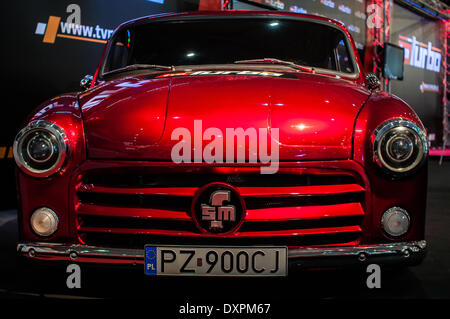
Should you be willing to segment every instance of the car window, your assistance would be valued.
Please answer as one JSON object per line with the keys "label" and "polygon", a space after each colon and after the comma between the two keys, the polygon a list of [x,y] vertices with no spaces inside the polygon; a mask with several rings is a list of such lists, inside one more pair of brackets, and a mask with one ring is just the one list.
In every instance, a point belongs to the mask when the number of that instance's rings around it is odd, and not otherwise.
{"label": "car window", "polygon": [[130,40],[131,30],[124,30],[118,34],[113,43],[110,50],[109,57],[109,69],[114,70],[112,69],[117,69],[128,65],[129,59],[131,52],[130,44]]}
{"label": "car window", "polygon": [[336,55],[338,63],[339,70],[342,72],[348,73],[352,73],[353,71],[353,64],[348,54],[348,51],[344,41],[340,41],[336,49]]}
{"label": "car window", "polygon": [[260,18],[206,19],[151,22],[123,29],[115,35],[104,67],[103,72],[108,72],[131,64],[178,65],[226,64],[239,60],[273,58],[293,62],[300,65],[320,68],[347,73],[355,73],[355,63],[348,47],[348,43],[345,33],[337,28],[317,22],[292,19],[269,18]]}

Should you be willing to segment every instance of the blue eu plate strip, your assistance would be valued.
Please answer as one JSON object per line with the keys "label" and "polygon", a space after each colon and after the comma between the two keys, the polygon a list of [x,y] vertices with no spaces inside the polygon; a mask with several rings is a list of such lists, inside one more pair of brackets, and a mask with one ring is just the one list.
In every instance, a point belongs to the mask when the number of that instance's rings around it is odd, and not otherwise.
{"label": "blue eu plate strip", "polygon": [[145,248],[145,274],[148,275],[156,275],[157,273],[157,247],[147,246]]}

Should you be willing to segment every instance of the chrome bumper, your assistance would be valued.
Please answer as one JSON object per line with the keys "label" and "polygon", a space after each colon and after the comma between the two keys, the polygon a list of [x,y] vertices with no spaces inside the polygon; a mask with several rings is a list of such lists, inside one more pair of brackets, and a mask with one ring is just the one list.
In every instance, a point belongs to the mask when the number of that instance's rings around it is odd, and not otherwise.
{"label": "chrome bumper", "polygon": [[[353,264],[375,263],[386,264],[414,264],[419,263],[425,256],[427,245],[426,240],[420,241],[402,242],[385,244],[337,247],[316,248],[306,247],[295,247],[289,248],[288,252],[289,264],[299,268],[330,267],[343,266]],[[132,249],[110,248],[81,245],[69,245],[54,243],[18,243],[17,250],[20,255],[33,259],[55,261],[62,261],[86,263],[127,264],[135,265],[144,263],[144,249]]]}

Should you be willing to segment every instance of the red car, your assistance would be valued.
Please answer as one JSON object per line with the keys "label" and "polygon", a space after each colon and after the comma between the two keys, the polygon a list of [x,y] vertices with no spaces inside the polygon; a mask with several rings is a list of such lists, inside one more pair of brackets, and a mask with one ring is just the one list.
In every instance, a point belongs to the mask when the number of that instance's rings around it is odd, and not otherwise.
{"label": "red car", "polygon": [[303,268],[354,265],[373,263],[411,265],[419,263],[425,255],[424,224],[425,220],[428,146],[425,129],[415,112],[401,99],[378,90],[376,77],[365,75],[352,38],[341,23],[322,17],[276,12],[229,11],[171,14],[146,17],[124,23],[116,29],[106,47],[95,76],[82,79],[85,92],[63,94],[43,103],[28,120],[15,139],[14,147],[20,203],[20,233],[19,254],[31,259],[67,262],[141,265],[147,275],[286,276],[289,267]]}

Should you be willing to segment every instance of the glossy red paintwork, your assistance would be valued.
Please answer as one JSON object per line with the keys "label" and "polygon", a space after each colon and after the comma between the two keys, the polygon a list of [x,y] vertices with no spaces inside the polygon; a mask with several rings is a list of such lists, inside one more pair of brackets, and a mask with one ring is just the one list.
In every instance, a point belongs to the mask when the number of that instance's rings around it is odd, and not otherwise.
{"label": "glossy red paintwork", "polygon": [[[175,143],[171,138],[172,130],[182,127],[194,133],[194,120],[202,120],[203,131],[209,128],[219,128],[224,134],[227,128],[279,128],[280,160],[348,159],[351,155],[353,124],[357,113],[369,96],[369,91],[353,83],[339,80],[329,76],[298,73],[283,67],[282,72],[295,74],[298,79],[283,79],[267,77],[237,75],[219,76],[177,77],[169,79],[146,79],[146,75],[123,78],[107,84],[82,95],[80,100],[86,131],[88,157],[94,159],[132,159],[171,160],[171,150]],[[324,96],[324,86],[328,92]],[[222,116],[226,110],[227,117]]]}
{"label": "glossy red paintwork", "polygon": [[[334,185],[310,186],[276,187],[278,188],[273,189],[265,187],[236,187],[242,197],[250,196],[254,196],[285,195],[320,195],[365,191],[362,186],[355,184],[347,184],[345,185]],[[91,184],[81,184],[77,189],[78,192],[89,192],[115,194],[142,194],[182,196],[193,196],[198,189],[194,187],[175,187],[165,188],[161,187],[143,188],[125,188],[109,187],[95,186]]]}
{"label": "glossy red paintwork", "polygon": [[[87,227],[80,224],[76,218],[83,215],[96,216],[125,217],[160,220],[191,221],[190,213],[168,209],[109,207],[78,202],[77,193],[105,193],[115,195],[151,194],[165,196],[194,196],[197,187],[113,187],[83,183],[82,179],[86,174],[112,171],[126,173],[135,172],[158,173],[175,176],[188,172],[195,174],[260,174],[259,164],[182,163],[177,165],[171,161],[170,152],[175,142],[170,139],[174,128],[183,127],[193,130],[193,120],[203,120],[203,128],[215,127],[225,131],[225,128],[280,128],[280,173],[321,176],[346,175],[357,181],[349,184],[294,187],[236,187],[243,197],[295,196],[300,194],[313,197],[355,192],[363,194],[363,202],[293,207],[248,209],[244,222],[259,221],[322,219],[338,217],[361,217],[361,223],[334,227],[243,232],[238,231],[227,237],[261,237],[296,236],[300,238],[318,234],[343,233],[359,233],[359,238],[341,245],[370,244],[394,241],[380,230],[380,219],[383,212],[391,206],[401,206],[410,212],[412,226],[408,233],[395,241],[419,240],[424,239],[424,222],[427,174],[426,165],[414,174],[404,179],[394,180],[380,171],[373,163],[372,140],[375,128],[388,119],[399,117],[412,120],[423,128],[419,118],[406,103],[397,98],[386,94],[367,90],[362,72],[355,78],[340,78],[334,75],[312,74],[279,66],[261,70],[293,74],[295,78],[282,78],[235,75],[154,78],[152,72],[105,82],[96,78],[92,88],[83,93],[62,95],[43,104],[29,120],[43,119],[58,123],[70,136],[70,156],[63,172],[50,178],[38,179],[17,171],[18,185],[20,192],[20,228],[22,241],[34,241],[72,243],[83,243],[79,232],[90,232],[131,234],[144,233],[188,237],[216,236],[184,230]],[[40,238],[33,234],[28,223],[30,214],[41,205],[55,209],[60,218],[60,229],[50,238]],[[233,12],[195,13],[201,15],[224,14],[228,15],[257,14],[262,12]],[[329,21],[324,18],[277,12],[265,14],[296,16]],[[130,23],[141,23],[156,17],[148,17]],[[232,70],[247,69],[241,65]],[[111,258],[110,263],[119,262]]]}
{"label": "glossy red paintwork", "polygon": [[246,220],[250,221],[256,221],[254,220],[262,221],[289,220],[327,218],[357,216],[364,216],[364,211],[360,203],[349,203],[347,204],[329,205],[311,206],[280,208],[272,208],[253,210],[247,210]]}
{"label": "glossy red paintwork", "polygon": [[[416,123],[425,131],[426,130],[417,115],[405,102],[398,98],[381,92],[373,94],[366,105],[362,110],[355,125],[354,144],[354,153],[353,157],[355,161],[365,166],[368,176],[371,181],[372,191],[372,215],[373,223],[377,223],[380,219],[383,212],[390,207],[395,206],[399,206],[404,208],[411,213],[412,226],[408,235],[417,238],[424,238],[427,183],[427,165],[424,165],[422,169],[412,176],[398,180],[389,180],[375,165],[373,159],[373,152],[371,148],[373,137],[373,130],[383,122],[390,119],[400,117],[411,120]],[[374,228],[373,233],[374,239],[379,240],[386,240],[386,235],[378,228]]]}
{"label": "glossy red paintwork", "polygon": [[[70,200],[69,195],[68,186],[71,180],[71,174],[81,162],[85,160],[85,149],[83,129],[83,123],[75,94],[67,94],[52,99],[42,104],[38,111],[30,117],[29,122],[40,119],[50,121],[58,124],[66,133],[70,139],[69,150],[70,159],[65,166],[62,172],[47,178],[34,178],[27,175],[17,169],[17,185],[19,190],[20,208],[20,223],[19,228],[21,236],[24,240],[38,239],[31,230],[29,220],[31,213],[36,209],[43,206],[48,207],[58,212],[67,212],[69,207],[68,204]],[[52,236],[53,240],[65,242],[69,241],[69,223],[70,217],[68,213],[59,214],[60,225],[56,234]]]}
{"label": "glossy red paintwork", "polygon": [[159,209],[139,208],[134,208],[132,209],[120,207],[108,207],[107,211],[103,207],[94,205],[86,204],[78,204],[74,206],[78,214],[86,215],[103,216],[125,217],[148,218],[162,219],[181,220],[191,220],[190,216],[185,212],[163,210]]}
{"label": "glossy red paintwork", "polygon": [[[361,230],[360,226],[342,226],[344,227],[324,228],[294,229],[292,230],[280,230],[268,232],[241,232],[237,231],[232,233],[229,237],[237,238],[254,237],[266,237],[289,236],[295,236],[316,235],[337,233],[344,232],[360,232]],[[201,237],[205,238],[212,237],[217,237],[216,235],[208,234],[201,234],[197,232],[182,231],[176,230],[143,229],[135,228],[102,228],[84,227],[82,226],[78,229],[82,232],[112,233],[123,234],[138,234],[159,235],[183,237]]]}

